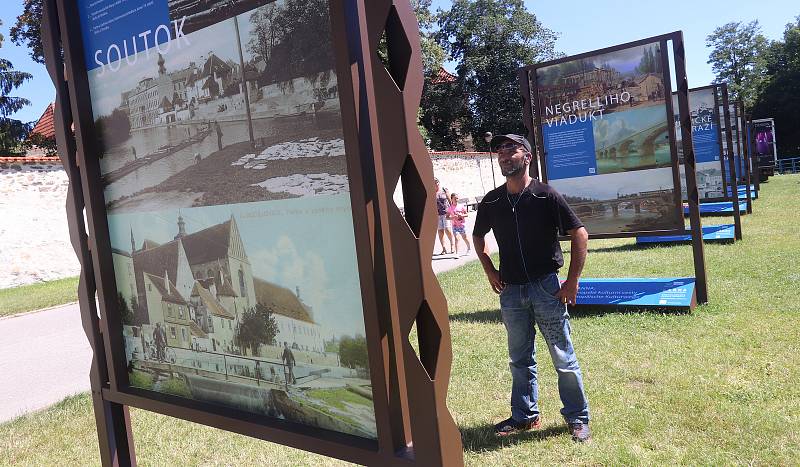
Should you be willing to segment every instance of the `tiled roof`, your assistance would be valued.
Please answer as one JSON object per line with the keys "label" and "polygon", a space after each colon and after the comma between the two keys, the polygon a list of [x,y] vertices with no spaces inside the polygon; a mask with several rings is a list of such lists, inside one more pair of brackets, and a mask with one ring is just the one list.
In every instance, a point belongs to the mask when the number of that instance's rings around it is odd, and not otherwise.
{"label": "tiled roof", "polygon": [[234,290],[232,284],[226,277],[223,283],[218,286],[218,292],[217,290],[218,295],[222,296],[237,297],[238,295]]}
{"label": "tiled roof", "polygon": [[147,274],[158,277],[162,284],[165,271],[171,280],[175,280],[177,276],[177,242],[171,242],[167,244],[148,249],[141,249],[133,253],[134,270],[137,289],[139,297],[142,299],[146,296],[144,281],[144,274]]}
{"label": "tiled roof", "polygon": [[192,293],[193,296],[198,296],[203,302],[210,313],[217,316],[229,319],[235,319],[235,315],[234,315],[223,307],[210,292],[198,283],[195,283]]}
{"label": "tiled roof", "polygon": [[0,163],[13,163],[17,164],[22,163],[56,163],[60,164],[61,162],[60,158],[57,156],[29,157],[25,156],[21,157],[7,157],[0,155]]}
{"label": "tiled roof", "polygon": [[441,66],[436,76],[431,81],[432,84],[438,84],[456,82],[456,76],[448,72]]}
{"label": "tiled roof", "polygon": [[198,325],[198,324],[193,321],[190,321],[190,329],[193,336],[203,338],[207,338],[208,334],[201,329]]}
{"label": "tiled roof", "polygon": [[55,136],[54,121],[54,103],[50,103],[41,116],[32,130],[32,133],[37,133],[48,138]]}
{"label": "tiled roof", "polygon": [[162,300],[182,305],[187,305],[186,301],[181,296],[171,281],[169,281],[169,289],[168,291],[164,283],[164,278],[156,275],[145,273],[147,278],[152,282],[162,296]]}
{"label": "tiled roof", "polygon": [[274,313],[289,317],[298,320],[310,323],[315,323],[305,306],[294,293],[287,289],[278,285],[254,277],[255,294],[257,302],[272,308]]}
{"label": "tiled roof", "polygon": [[201,264],[227,257],[230,238],[230,220],[226,222],[212,226],[202,230],[181,237],[190,265]]}

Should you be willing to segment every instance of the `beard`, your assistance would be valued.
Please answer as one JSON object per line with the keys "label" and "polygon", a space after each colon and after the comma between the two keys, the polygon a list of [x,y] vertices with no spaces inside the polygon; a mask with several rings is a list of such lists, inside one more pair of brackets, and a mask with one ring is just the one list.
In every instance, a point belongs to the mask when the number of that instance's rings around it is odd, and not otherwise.
{"label": "beard", "polygon": [[501,174],[505,177],[509,177],[514,176],[520,173],[524,169],[526,164],[524,159],[518,163],[512,162],[509,166],[501,167]]}

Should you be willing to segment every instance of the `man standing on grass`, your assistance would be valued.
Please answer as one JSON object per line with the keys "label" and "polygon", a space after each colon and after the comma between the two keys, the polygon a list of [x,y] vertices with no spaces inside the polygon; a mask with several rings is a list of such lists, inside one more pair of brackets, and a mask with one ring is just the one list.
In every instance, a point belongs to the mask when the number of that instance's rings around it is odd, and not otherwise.
{"label": "man standing on grass", "polygon": [[[561,410],[575,441],[588,441],[591,436],[589,425],[589,408],[583,385],[582,375],[571,340],[569,318],[566,305],[575,303],[579,279],[586,257],[588,233],[562,196],[553,188],[532,178],[528,171],[532,156],[529,142],[523,136],[508,134],[493,137],[489,146],[498,153],[498,163],[507,183],[487,193],[480,203],[473,231],[473,240],[476,252],[494,292],[499,294],[502,319],[507,332],[510,367],[512,376],[511,417],[495,425],[495,433],[500,436],[541,427],[538,403],[537,364],[535,357],[535,328],[537,324],[547,344],[558,375],[558,389],[563,406]],[[567,280],[560,286],[557,273],[564,263],[558,237],[559,232],[571,236],[571,258]],[[484,238],[489,230],[493,231],[499,248],[500,270],[496,269],[489,255]]]}

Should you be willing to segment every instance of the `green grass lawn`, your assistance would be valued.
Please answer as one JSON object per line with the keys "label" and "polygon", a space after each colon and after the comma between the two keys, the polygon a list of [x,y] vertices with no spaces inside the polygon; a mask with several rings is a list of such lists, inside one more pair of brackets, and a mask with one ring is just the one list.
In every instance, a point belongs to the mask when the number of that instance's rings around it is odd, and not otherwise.
{"label": "green grass lawn", "polygon": [[[454,359],[448,404],[463,434],[466,464],[470,465],[659,464],[731,464],[792,465],[800,463],[800,358],[797,354],[800,344],[800,215],[795,205],[800,199],[800,176],[776,176],[763,186],[752,215],[743,216],[744,240],[735,244],[705,245],[710,302],[689,314],[615,313],[572,316],[574,338],[592,410],[593,441],[586,445],[573,444],[560,418],[556,379],[547,351],[539,352],[541,401],[545,427],[537,432],[499,440],[492,435],[491,425],[509,415],[510,376],[507,365],[505,334],[499,318],[498,303],[477,263],[439,276],[449,300]],[[341,465],[335,460],[134,409],[130,412],[140,465]],[[23,417],[0,426],[0,463],[29,465],[56,464],[98,464],[98,453],[89,396],[83,395],[69,399],[48,410]],[[691,245],[637,249],[631,240],[591,241],[585,277],[693,275]],[[727,218],[703,219],[710,224],[728,222]]]}
{"label": "green grass lawn", "polygon": [[7,316],[15,314],[78,301],[77,293],[78,277],[62,279],[0,290],[0,317]]}

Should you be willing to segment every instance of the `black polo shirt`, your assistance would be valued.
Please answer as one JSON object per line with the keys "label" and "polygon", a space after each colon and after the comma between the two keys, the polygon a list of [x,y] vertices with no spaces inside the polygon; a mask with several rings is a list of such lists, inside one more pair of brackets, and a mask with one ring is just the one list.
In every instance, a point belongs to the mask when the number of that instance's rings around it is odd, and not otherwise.
{"label": "black polo shirt", "polygon": [[482,238],[492,229],[499,248],[501,281],[512,284],[524,284],[546,274],[558,271],[564,264],[563,255],[558,239],[559,234],[566,235],[569,230],[582,227],[582,223],[569,206],[561,194],[551,187],[535,179],[519,194],[508,194],[505,184],[489,192],[479,204],[473,234]]}

